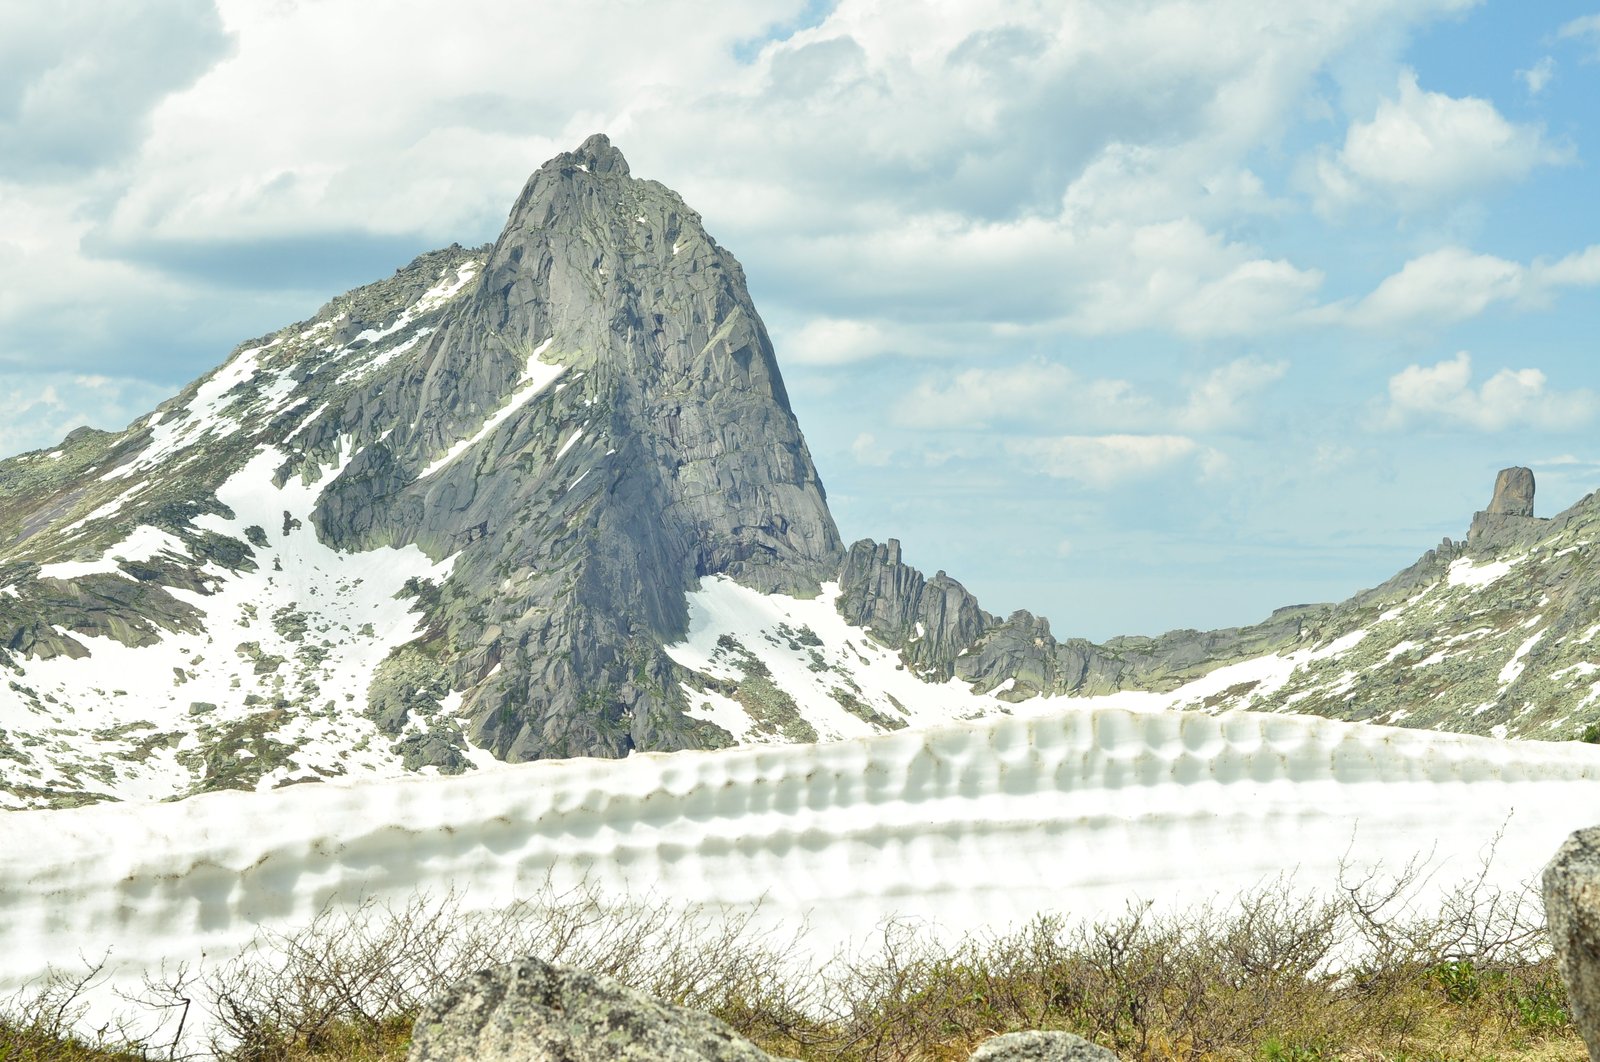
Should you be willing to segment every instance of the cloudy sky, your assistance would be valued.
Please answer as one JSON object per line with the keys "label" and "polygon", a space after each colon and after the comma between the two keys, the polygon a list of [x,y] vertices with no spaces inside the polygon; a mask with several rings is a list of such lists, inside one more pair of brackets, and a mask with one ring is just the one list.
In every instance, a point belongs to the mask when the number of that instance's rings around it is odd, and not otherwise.
{"label": "cloudy sky", "polygon": [[1338,598],[1383,579],[1447,535],[1460,537],[1502,465],[1532,465],[1546,515],[1600,486],[1600,212],[1595,195],[1600,142],[1600,1],[1325,0],[1313,5],[1241,0],[537,0],[533,2],[380,0],[0,0],[0,372],[10,403],[0,431],[5,454],[48,445],[80,422],[118,428],[224,358],[238,342],[307,316],[326,299],[439,245],[492,240],[528,171],[596,130],[608,132],[639,174],[677,188],[746,267],[845,538],[899,536],[912,563],[961,577],[992,612],[1026,608],[1052,617],[1056,633],[1094,636],[1251,622],[1281,604]]}

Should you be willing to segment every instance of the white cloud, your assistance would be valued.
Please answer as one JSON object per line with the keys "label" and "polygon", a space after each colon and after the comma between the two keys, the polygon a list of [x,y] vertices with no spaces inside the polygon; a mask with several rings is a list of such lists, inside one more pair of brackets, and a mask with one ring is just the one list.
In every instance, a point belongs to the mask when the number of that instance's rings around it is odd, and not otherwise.
{"label": "white cloud", "polygon": [[831,318],[816,318],[786,336],[779,352],[784,361],[808,365],[838,365],[861,361],[892,353],[894,346],[884,327],[877,323],[863,320]]}
{"label": "white cloud", "polygon": [[1025,425],[1043,420],[1061,420],[1064,409],[1078,410],[1098,420],[1124,421],[1148,415],[1149,400],[1134,393],[1130,384],[1121,380],[1085,379],[1059,363],[1036,360],[1013,366],[967,369],[953,375],[923,378],[892,410],[895,421],[904,426],[928,429],[983,429],[999,426]]}
{"label": "white cloud", "polygon": [[1035,462],[1036,470],[1051,477],[1072,480],[1094,489],[1108,489],[1127,481],[1149,477],[1202,453],[1201,446],[1191,438],[1179,435],[1137,435],[1114,434],[1095,436],[1070,435],[1009,440],[1006,448],[1014,455]]}
{"label": "white cloud", "polygon": [[1204,433],[1238,428],[1248,423],[1254,411],[1250,400],[1286,374],[1288,370],[1288,362],[1280,361],[1269,363],[1247,358],[1233,361],[1211,372],[1193,388],[1184,407],[1176,418],[1176,423],[1189,430]]}
{"label": "white cloud", "polygon": [[1542,260],[1527,264],[1447,246],[1412,259],[1351,308],[1337,311],[1347,323],[1366,328],[1397,328],[1446,325],[1475,317],[1496,303],[1507,303],[1520,308],[1545,307],[1564,288],[1600,286],[1600,245],[1594,245],[1553,262]]}
{"label": "white cloud", "polygon": [[869,433],[860,433],[851,444],[851,454],[859,464],[876,467],[888,466],[893,452],[886,447],[880,446],[875,436]]}
{"label": "white cloud", "polygon": [[149,113],[164,96],[187,86],[227,52],[228,43],[210,0],[173,0],[160,4],[104,4],[86,0],[59,0],[48,5],[8,4],[0,8],[0,174],[12,180],[62,180],[109,165],[138,147],[146,132]]}
{"label": "white cloud", "polygon": [[1564,24],[1557,33],[1561,39],[1575,39],[1586,43],[1596,49],[1596,57],[1600,57],[1600,14],[1592,14],[1574,19]]}
{"label": "white cloud", "polygon": [[966,369],[951,376],[924,377],[893,409],[894,420],[902,426],[926,429],[1021,429],[1046,424],[1122,431],[1188,431],[1204,433],[1232,430],[1246,425],[1254,414],[1253,398],[1287,373],[1287,363],[1243,358],[1221,365],[1188,385],[1174,401],[1141,392],[1125,379],[1087,378],[1058,363],[1038,359],[1011,366]]}
{"label": "white cloud", "polygon": [[1539,95],[1555,76],[1557,63],[1552,56],[1547,55],[1542,57],[1531,67],[1525,70],[1519,70],[1516,75],[1522,80],[1530,95]]}
{"label": "white cloud", "polygon": [[1398,272],[1383,280],[1351,313],[1352,323],[1367,327],[1387,327],[1418,322],[1448,324],[1481,314],[1492,302],[1513,300],[1523,292],[1527,271],[1517,263],[1489,255],[1475,254],[1458,247],[1448,247],[1411,259]]}
{"label": "white cloud", "polygon": [[1315,163],[1318,207],[1333,212],[1372,199],[1387,201],[1403,209],[1433,208],[1522,179],[1535,167],[1569,161],[1572,152],[1549,144],[1538,128],[1507,121],[1490,101],[1474,97],[1459,98],[1420,89],[1414,70],[1402,71],[1396,96],[1382,101],[1370,120],[1352,122],[1338,154],[1324,154]]}
{"label": "white cloud", "polygon": [[1497,433],[1514,427],[1538,430],[1569,430],[1589,424],[1600,410],[1600,397],[1588,389],[1560,391],[1550,389],[1545,374],[1537,368],[1502,369],[1474,389],[1471,355],[1463,350],[1453,358],[1431,366],[1411,365],[1389,379],[1387,400],[1379,416],[1384,427],[1399,428],[1415,424],[1469,428]]}

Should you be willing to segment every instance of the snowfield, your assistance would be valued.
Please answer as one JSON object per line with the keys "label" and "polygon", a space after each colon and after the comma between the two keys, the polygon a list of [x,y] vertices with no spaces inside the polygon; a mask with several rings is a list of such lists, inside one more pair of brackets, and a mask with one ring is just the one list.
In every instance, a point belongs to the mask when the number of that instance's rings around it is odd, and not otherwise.
{"label": "snowfield", "polygon": [[0,924],[0,995],[45,972],[108,953],[110,978],[95,993],[97,1019],[124,1008],[113,992],[134,988],[142,974],[183,962],[204,967],[235,955],[260,926],[301,925],[325,907],[456,891],[469,911],[586,882],[605,895],[647,897],[666,904],[753,905],[763,925],[809,923],[808,951],[821,962],[843,944],[864,943],[887,916],[925,919],[947,934],[1009,926],[1045,910],[1077,918],[1118,912],[1135,898],[1172,906],[1231,896],[1291,871],[1300,887],[1330,887],[1342,860],[1397,869],[1418,854],[1428,857],[1439,889],[1475,874],[1501,828],[1489,881],[1510,886],[1533,877],[1569,831],[1600,818],[1600,749],[1587,745],[1510,742],[1277,715],[1132,712],[1105,708],[919,729],[825,743],[525,764],[459,776],[296,786],[268,793],[215,793],[169,803],[0,814],[0,892],[7,906]]}

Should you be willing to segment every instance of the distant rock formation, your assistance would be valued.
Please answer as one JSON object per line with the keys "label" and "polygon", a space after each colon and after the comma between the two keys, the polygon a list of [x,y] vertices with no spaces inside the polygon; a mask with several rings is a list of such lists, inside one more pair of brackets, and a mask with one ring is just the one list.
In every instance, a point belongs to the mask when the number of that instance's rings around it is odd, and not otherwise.
{"label": "distant rock formation", "polygon": [[1531,469],[1519,466],[1501,470],[1497,476],[1492,499],[1487,511],[1492,514],[1500,514],[1530,517],[1534,515],[1535,477]]}
{"label": "distant rock formation", "polygon": [[1526,546],[1545,532],[1548,521],[1534,517],[1535,476],[1529,467],[1516,466],[1501,470],[1497,475],[1492,498],[1488,508],[1475,514],[1468,534],[1467,543],[1470,548],[1481,550]]}

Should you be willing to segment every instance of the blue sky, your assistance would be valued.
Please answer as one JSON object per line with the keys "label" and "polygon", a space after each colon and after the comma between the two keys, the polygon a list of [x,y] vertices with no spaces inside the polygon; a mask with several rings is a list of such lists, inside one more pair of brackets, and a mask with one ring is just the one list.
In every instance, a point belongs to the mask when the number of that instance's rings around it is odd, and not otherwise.
{"label": "blue sky", "polygon": [[1235,0],[886,3],[881,0],[566,0],[528,5],[515,17],[487,0],[438,5],[392,0],[379,16],[359,0],[174,0],[166,3],[0,7],[0,375],[12,400],[0,451],[44,447],[81,422],[117,428],[224,358],[236,343],[308,315],[332,294],[382,276],[426,248],[491,240],[529,170],[595,131],[608,131],[636,172],[678,189],[741,260],[776,343],[794,403],[846,538],[899,536],[912,563],[962,578],[991,611],[1047,614],[1058,635],[1104,636],[1252,622],[1279,605],[1340,598],[1383,579],[1447,535],[1459,538],[1502,465],[1530,464],[1540,479],[1539,512],[1549,515],[1599,486],[1600,227],[1594,168],[1600,157],[1600,4],[1333,0],[1310,7]]}

